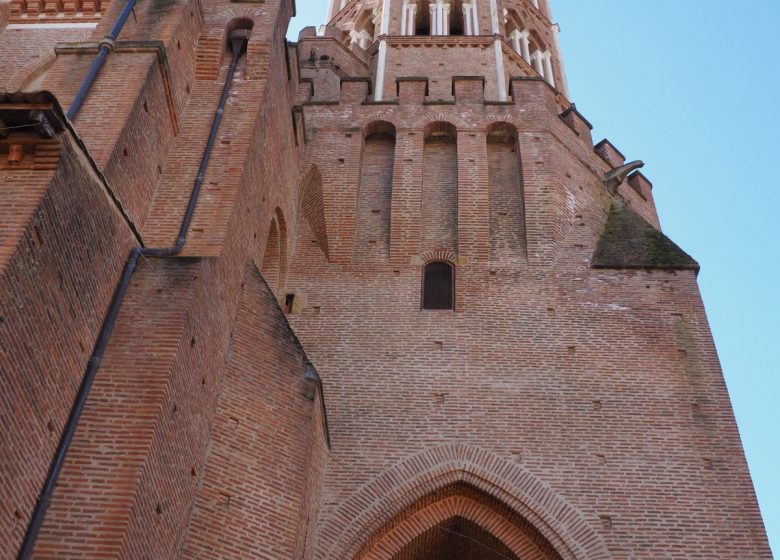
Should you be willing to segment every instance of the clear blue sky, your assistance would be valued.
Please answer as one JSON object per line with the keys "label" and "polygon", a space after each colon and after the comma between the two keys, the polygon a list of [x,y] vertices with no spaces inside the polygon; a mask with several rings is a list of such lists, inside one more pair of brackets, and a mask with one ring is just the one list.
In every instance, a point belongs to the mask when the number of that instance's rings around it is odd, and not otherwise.
{"label": "clear blue sky", "polygon": [[[572,101],[594,126],[594,141],[607,136],[629,159],[644,159],[665,232],[703,265],[699,280],[773,551],[780,555],[780,300],[777,285],[780,278],[780,217],[780,181],[773,165],[780,157],[780,0],[551,0],[554,18],[562,26],[561,41]],[[327,0],[297,0],[298,16],[293,20],[288,37],[294,41],[301,26],[323,24]]]}

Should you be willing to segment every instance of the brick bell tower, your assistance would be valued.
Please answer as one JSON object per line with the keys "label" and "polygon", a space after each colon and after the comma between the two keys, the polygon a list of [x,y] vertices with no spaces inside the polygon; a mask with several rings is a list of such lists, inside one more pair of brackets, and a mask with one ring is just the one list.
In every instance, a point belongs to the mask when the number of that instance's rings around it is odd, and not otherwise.
{"label": "brick bell tower", "polygon": [[593,144],[590,125],[571,102],[548,0],[330,0],[327,26],[303,29],[296,44],[283,39],[295,8],[291,0],[13,0],[0,7],[0,558],[402,560],[771,559],[771,555],[696,281],[699,265],[661,232],[649,180],[607,140]]}
{"label": "brick bell tower", "polygon": [[333,559],[770,558],[770,554],[696,281],[699,265],[661,232],[650,181],[606,139],[593,146],[590,125],[570,101],[557,35],[548,0],[331,0],[325,28],[302,30],[298,44],[300,72],[308,97],[299,110],[307,132],[302,193],[304,217],[284,291],[293,305],[288,319],[325,383],[332,445],[323,477],[315,557]]}

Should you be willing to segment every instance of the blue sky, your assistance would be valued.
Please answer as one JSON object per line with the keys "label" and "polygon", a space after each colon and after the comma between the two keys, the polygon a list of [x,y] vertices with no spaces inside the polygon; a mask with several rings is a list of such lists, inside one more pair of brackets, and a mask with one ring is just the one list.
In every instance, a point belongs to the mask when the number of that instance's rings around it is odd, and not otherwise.
{"label": "blue sky", "polygon": [[[780,181],[772,165],[780,158],[780,107],[777,102],[780,85],[780,3],[776,0],[597,0],[551,0],[554,18],[562,26],[561,43],[572,101],[594,126],[593,139],[609,138],[628,158],[645,160],[644,172],[654,184],[654,194],[664,231],[702,264],[699,281],[773,551],[780,555],[780,323],[780,299],[777,286],[780,275],[780,251],[777,244],[780,206]],[[298,16],[293,20],[288,37],[294,41],[301,26],[323,24],[327,0],[297,0]]]}

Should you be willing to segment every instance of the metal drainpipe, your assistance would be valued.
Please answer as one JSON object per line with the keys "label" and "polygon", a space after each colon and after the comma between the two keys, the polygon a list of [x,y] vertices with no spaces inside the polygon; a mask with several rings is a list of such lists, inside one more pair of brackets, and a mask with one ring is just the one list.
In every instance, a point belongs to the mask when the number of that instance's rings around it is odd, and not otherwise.
{"label": "metal drainpipe", "polygon": [[53,492],[97,372],[109,340],[135,268],[140,257],[158,257],[177,256],[183,249],[214,144],[237,64],[246,47],[249,36],[249,30],[237,30],[230,33],[232,49],[232,59],[199,168],[175,245],[162,248],[134,247],[130,252],[102,325],[86,370],[50,466],[40,495],[37,499],[34,510],[18,555],[18,560],[28,560],[31,556],[41,527],[52,498]]}
{"label": "metal drainpipe", "polygon": [[128,0],[114,25],[109,33],[100,42],[100,46],[97,54],[90,67],[86,76],[74,98],[66,114],[67,118],[72,121],[75,117],[79,110],[98,74],[102,68],[111,50],[113,50],[115,42],[125,23],[136,4],[136,0]]}

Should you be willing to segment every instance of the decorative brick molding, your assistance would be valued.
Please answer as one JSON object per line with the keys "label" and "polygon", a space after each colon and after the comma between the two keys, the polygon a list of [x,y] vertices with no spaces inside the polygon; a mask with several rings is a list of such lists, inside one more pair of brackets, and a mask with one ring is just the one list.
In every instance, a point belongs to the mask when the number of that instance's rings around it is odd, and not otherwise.
{"label": "decorative brick molding", "polygon": [[45,21],[54,21],[58,23],[73,22],[81,22],[98,19],[105,13],[111,0],[11,0],[10,4],[11,16],[12,21],[19,22],[31,22],[44,21],[39,19],[48,17],[57,19],[48,19]]}
{"label": "decorative brick molding", "polygon": [[465,121],[451,114],[450,115],[438,114],[430,114],[419,120],[420,128],[428,129],[431,125],[435,126],[440,123],[447,124],[453,127],[458,131],[468,128],[472,128]]}
{"label": "decorative brick molding", "polygon": [[445,261],[456,265],[458,260],[456,252],[444,250],[440,250],[438,251],[426,251],[414,259],[414,262],[418,263],[421,265],[435,261]]}
{"label": "decorative brick molding", "polygon": [[22,90],[26,85],[40,76],[50,68],[56,60],[57,56],[53,50],[44,55],[29,62],[16,71],[6,86],[7,92],[17,92]]}
{"label": "decorative brick molding", "polygon": [[379,112],[370,116],[366,124],[363,128],[363,136],[367,137],[373,134],[389,134],[395,137],[396,133],[397,125],[392,119],[392,114],[385,112]]}
{"label": "decorative brick molding", "polygon": [[356,557],[369,539],[418,500],[445,487],[461,483],[470,486],[499,501],[524,518],[551,544],[562,558],[569,560],[581,559],[594,560],[611,558],[610,554],[601,536],[590,526],[581,513],[568,503],[551,488],[522,466],[482,449],[462,444],[450,444],[426,450],[402,461],[359,488],[330,516],[320,532],[319,549],[324,560],[350,560]]}
{"label": "decorative brick molding", "polygon": [[488,130],[492,128],[506,124],[514,126],[514,127],[518,133],[524,128],[523,123],[520,119],[510,115],[491,115],[490,117],[478,123],[478,128]]}

